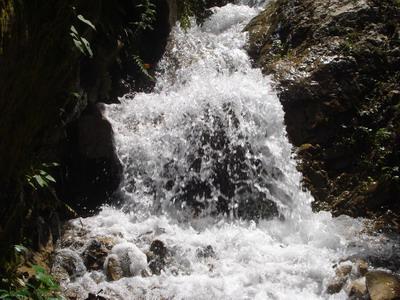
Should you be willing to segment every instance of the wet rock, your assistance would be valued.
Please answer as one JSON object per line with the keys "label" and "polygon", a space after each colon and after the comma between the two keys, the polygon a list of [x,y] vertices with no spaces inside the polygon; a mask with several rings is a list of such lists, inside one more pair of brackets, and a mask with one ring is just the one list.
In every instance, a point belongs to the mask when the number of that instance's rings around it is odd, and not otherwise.
{"label": "wet rock", "polygon": [[153,241],[150,247],[150,251],[154,254],[161,258],[165,258],[167,254],[167,249],[165,245],[162,241],[158,240],[154,240],[156,241]]}
{"label": "wet rock", "polygon": [[100,284],[102,282],[106,281],[107,277],[103,269],[100,271],[94,271],[90,272],[90,277],[96,284]]}
{"label": "wet rock", "polygon": [[97,294],[95,294],[89,293],[88,298],[84,299],[87,300],[106,300],[108,299]]}
{"label": "wet rock", "polygon": [[121,264],[117,255],[112,255],[108,256],[105,262],[105,268],[108,279],[112,281],[116,281],[122,278],[124,274],[122,269]]}
{"label": "wet rock", "polygon": [[367,262],[366,261],[362,259],[358,259],[355,263],[356,270],[359,275],[364,276],[365,276],[368,271],[369,267]]}
{"label": "wet rock", "polygon": [[334,294],[338,293],[342,290],[344,286],[346,281],[344,280],[336,278],[329,283],[328,284],[327,289],[327,293],[330,294]]}
{"label": "wet rock", "polygon": [[112,256],[118,259],[124,276],[128,277],[131,276],[137,276],[141,275],[141,272],[147,268],[147,258],[145,254],[135,245],[131,243],[123,243],[117,245],[113,247],[111,252],[116,256]]}
{"label": "wet rock", "polygon": [[68,281],[73,280],[78,277],[84,275],[87,270],[81,258],[78,254],[71,250],[67,249],[62,249],[64,250],[56,251],[54,261],[51,269],[51,273],[59,282],[64,281]]}
{"label": "wet rock", "polygon": [[71,285],[70,283],[65,291],[63,291],[63,295],[66,299],[71,300],[83,299],[82,296],[83,294],[84,296],[87,292],[80,284],[76,283],[72,283]]}
{"label": "wet rock", "polygon": [[147,254],[148,265],[150,269],[153,274],[160,275],[161,272],[164,268],[166,263],[167,249],[162,241],[158,240],[154,240],[150,246],[150,250]]}
{"label": "wet rock", "polygon": [[367,287],[371,300],[391,300],[400,299],[400,281],[398,277],[390,273],[382,271],[371,271],[366,274],[366,281]]}
{"label": "wet rock", "polygon": [[337,277],[340,278],[345,278],[351,273],[352,269],[352,265],[348,264],[343,264],[338,266],[335,272]]}
{"label": "wet rock", "polygon": [[349,296],[353,299],[364,299],[365,296],[366,298],[367,293],[366,278],[364,277],[358,279],[353,281],[349,284],[348,291]]}
{"label": "wet rock", "polygon": [[111,238],[104,237],[100,237],[89,241],[87,248],[84,251],[82,255],[84,260],[85,265],[88,270],[99,270],[103,268],[105,260],[107,256],[110,252],[114,243]]}
{"label": "wet rock", "polygon": [[[390,92],[400,90],[399,75],[399,65],[393,54],[398,52],[396,29],[400,27],[400,7],[388,1],[340,0],[305,0],[293,1],[278,0],[269,2],[264,10],[248,24],[249,38],[248,52],[258,66],[267,74],[272,74],[278,84],[279,96],[285,112],[285,122],[289,138],[294,145],[299,147],[298,155],[301,160],[299,168],[304,174],[304,184],[315,198],[314,209],[332,209],[335,215],[346,214],[353,216],[380,216],[390,209],[396,213],[400,212],[400,207],[396,201],[400,194],[396,183],[385,175],[386,167],[396,168],[400,153],[399,132],[390,129],[393,124],[398,124],[398,115],[391,113],[393,103],[398,103],[398,97]],[[375,139],[382,129],[389,133],[387,142],[381,143]],[[378,188],[374,185],[368,186],[368,182],[377,182],[384,178],[386,188]],[[340,182],[339,176],[346,172],[348,180]],[[384,147],[386,155],[381,153],[379,147]]]}
{"label": "wet rock", "polygon": [[69,157],[66,163],[68,166],[68,173],[65,179],[65,187],[59,192],[63,198],[75,201],[73,207],[78,210],[81,214],[87,214],[94,209],[110,200],[111,196],[118,187],[122,178],[122,165],[117,156],[115,150],[113,132],[111,125],[107,119],[103,116],[103,108],[101,104],[90,104],[82,114],[79,120],[71,124],[68,131],[69,139]]}
{"label": "wet rock", "polygon": [[207,246],[202,248],[197,249],[196,252],[196,256],[199,258],[215,258],[216,256],[216,255],[212,246],[210,245]]}
{"label": "wet rock", "polygon": [[335,294],[340,292],[344,287],[347,281],[352,270],[352,265],[347,263],[343,263],[338,266],[337,267],[335,271],[336,276],[328,283],[327,289],[327,293],[330,294]]}
{"label": "wet rock", "polygon": [[[223,106],[222,111],[215,111],[211,108],[206,110],[200,121],[195,122],[186,135],[191,146],[186,158],[189,168],[182,177],[174,178],[172,182],[168,179],[168,189],[176,189],[175,203],[180,206],[185,205],[191,208],[196,215],[207,209],[213,214],[226,214],[247,219],[272,218],[279,215],[278,207],[274,201],[263,192],[260,192],[260,186],[278,198],[285,192],[273,188],[273,181],[285,175],[277,167],[268,165],[263,161],[257,158],[257,154],[239,131],[239,119],[235,114],[233,104],[229,103]],[[165,165],[167,175],[170,169],[175,169],[172,164]],[[265,149],[265,156],[271,155]]]}
{"label": "wet rock", "polygon": [[307,152],[311,152],[313,150],[317,148],[311,144],[307,143],[305,143],[298,147],[297,152],[298,154],[302,154]]}
{"label": "wet rock", "polygon": [[[237,215],[244,219],[251,220],[268,219],[279,216],[278,206],[274,201],[268,198],[266,194],[258,191],[254,189],[250,189],[244,188],[238,192],[239,198],[238,204]],[[275,187],[271,187],[271,191],[274,190]],[[282,198],[286,196],[285,193]]]}

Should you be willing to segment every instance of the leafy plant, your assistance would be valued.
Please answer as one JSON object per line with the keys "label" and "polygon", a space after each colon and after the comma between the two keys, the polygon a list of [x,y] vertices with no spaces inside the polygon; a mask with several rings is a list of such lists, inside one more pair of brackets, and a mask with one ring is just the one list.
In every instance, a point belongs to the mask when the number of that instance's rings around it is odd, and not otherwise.
{"label": "leafy plant", "polygon": [[137,5],[136,7],[141,10],[142,10],[139,21],[133,23],[136,27],[137,25],[137,30],[144,30],[148,29],[153,30],[153,26],[152,26],[156,18],[156,6],[148,0],[143,0],[143,2],[142,3]]}
{"label": "leafy plant", "polygon": [[153,81],[155,80],[153,76],[151,76],[140,57],[136,55],[133,55],[132,58],[135,63],[139,68],[142,73],[151,80]]}
{"label": "leafy plant", "polygon": [[[76,47],[82,54],[91,58],[93,57],[93,52],[90,45],[89,41],[80,34],[74,25],[71,25],[70,30],[70,34]],[[96,28],[93,23],[80,14],[79,13],[76,17],[79,21],[85,24],[91,28],[91,29],[96,30]],[[72,9],[75,11],[75,8]]]}
{"label": "leafy plant", "polygon": [[0,299],[11,300],[60,300],[65,299],[59,295],[60,291],[60,288],[51,275],[49,275],[43,267],[36,265],[31,265],[34,272],[34,274],[31,278],[27,278],[18,273],[18,268],[27,263],[27,255],[29,251],[27,248],[21,245],[15,245],[13,248],[13,255],[12,259],[7,261],[6,265],[5,274],[2,274],[1,284],[4,289],[0,289]]}
{"label": "leafy plant", "polygon": [[29,186],[33,188],[35,190],[42,188],[48,188],[52,183],[56,183],[56,182],[55,178],[51,175],[49,174],[49,170],[50,168],[60,166],[56,163],[52,163],[48,164],[46,163],[42,163],[44,164],[41,164],[40,168],[35,168],[31,167],[31,169],[29,173],[25,175],[26,182],[27,182]]}
{"label": "leafy plant", "polygon": [[182,3],[181,14],[180,12],[179,20],[181,28],[185,30],[185,31],[191,27],[191,24],[190,17],[194,15],[193,11],[192,2],[184,0]]}
{"label": "leafy plant", "polygon": [[392,135],[392,133],[386,128],[381,128],[376,132],[375,139],[377,144],[379,145],[383,144],[387,142],[391,139]]}
{"label": "leafy plant", "polygon": [[64,298],[58,295],[60,288],[51,275],[48,274],[43,267],[37,265],[33,265],[32,267],[35,273],[35,275],[27,281],[20,279],[19,281],[20,287],[14,290],[0,290],[0,299],[10,300],[15,299],[19,299],[23,300],[27,299],[38,300],[60,300]]}

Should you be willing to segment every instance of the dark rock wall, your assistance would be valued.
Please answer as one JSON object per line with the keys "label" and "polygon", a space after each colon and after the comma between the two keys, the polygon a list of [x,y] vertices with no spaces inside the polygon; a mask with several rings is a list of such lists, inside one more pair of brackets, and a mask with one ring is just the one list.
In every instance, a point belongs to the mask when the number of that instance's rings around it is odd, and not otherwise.
{"label": "dark rock wall", "polygon": [[276,80],[280,98],[286,114],[285,120],[290,141],[297,147],[301,162],[299,167],[304,175],[304,184],[312,193],[316,200],[314,204],[316,209],[330,209],[336,214],[345,214],[368,217],[390,215],[389,222],[400,212],[400,183],[399,179],[400,143],[400,5],[398,1],[352,0],[277,0],[270,3],[265,10],[247,26],[250,36],[248,50],[254,61],[267,74],[272,74]]}
{"label": "dark rock wall", "polygon": [[[21,242],[28,246],[39,247],[58,237],[62,221],[69,218],[93,213],[99,205],[112,201],[113,192],[118,188],[122,175],[122,167],[115,152],[112,129],[110,124],[103,116],[103,103],[118,103],[118,97],[131,90],[150,91],[154,84],[150,76],[154,74],[154,67],[163,54],[171,27],[177,21],[194,14],[200,22],[210,13],[206,10],[212,6],[227,4],[226,0],[209,0],[205,1],[189,0],[53,0],[49,1],[33,0],[0,0],[0,213],[0,253],[7,252],[13,244]],[[49,172],[58,182],[41,189],[32,177],[39,174],[40,170]],[[0,260],[0,273],[4,272],[3,264],[11,259],[3,254]],[[81,39],[78,47],[74,41],[74,30]],[[35,188],[29,185],[29,175],[35,184]]]}
{"label": "dark rock wall", "polygon": [[[0,251],[20,241],[23,236],[37,246],[52,234],[56,237],[61,220],[75,215],[68,205],[83,214],[106,202],[118,187],[121,177],[122,167],[115,153],[111,126],[102,114],[102,103],[115,103],[121,95],[131,89],[148,89],[152,84],[133,57],[138,57],[149,66],[148,73],[163,54],[170,28],[170,11],[167,0],[154,0],[155,18],[146,28],[136,25],[144,20],[145,7],[139,5],[148,2],[139,0],[74,0],[66,1],[56,0],[48,1],[32,0],[26,1],[0,0],[0,197]],[[49,188],[35,189],[29,186],[26,176],[33,175],[43,168],[43,163],[58,162],[59,166],[46,169],[57,180],[57,184]],[[93,53],[92,58],[87,51],[83,53],[74,45],[71,26],[75,27],[81,37],[87,40]],[[79,19],[79,15],[90,21],[96,29]]]}

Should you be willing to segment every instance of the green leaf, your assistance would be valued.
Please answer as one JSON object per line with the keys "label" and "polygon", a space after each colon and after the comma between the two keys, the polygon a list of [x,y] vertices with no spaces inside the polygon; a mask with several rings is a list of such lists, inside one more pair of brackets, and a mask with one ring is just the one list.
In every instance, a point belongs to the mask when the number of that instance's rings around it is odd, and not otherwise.
{"label": "green leaf", "polygon": [[151,81],[155,81],[154,77],[151,76],[148,72],[144,66],[144,64],[142,60],[141,60],[139,56],[135,55],[133,55],[133,59],[135,63],[139,68],[143,74],[147,76]]}
{"label": "green leaf", "polygon": [[47,176],[49,174],[47,172],[43,170],[39,170],[39,174],[43,176]]}
{"label": "green leaf", "polygon": [[91,48],[90,45],[89,40],[88,42],[85,38],[81,37],[80,39],[82,42],[85,48],[85,49],[91,58],[92,56],[93,58],[93,53]]}
{"label": "green leaf", "polygon": [[56,180],[53,178],[55,177],[53,177],[49,174],[48,174],[44,177],[49,181],[55,183],[56,183]]}
{"label": "green leaf", "polygon": [[78,32],[74,26],[72,25],[70,28],[71,33],[75,34],[77,37],[79,35]]}
{"label": "green leaf", "polygon": [[80,98],[80,94],[76,92],[72,92],[71,95],[72,96],[75,98]]}
{"label": "green leaf", "polygon": [[83,43],[79,40],[75,39],[73,39],[74,45],[75,43],[76,48],[78,48],[82,54],[86,55],[86,53],[84,49]]}
{"label": "green leaf", "polygon": [[78,15],[77,18],[82,22],[86,24],[92,28],[94,30],[96,30],[96,28],[93,24],[92,22],[87,19],[82,15]]}
{"label": "green leaf", "polygon": [[29,250],[25,247],[21,245],[14,245],[14,248],[17,253],[27,253],[28,251]]}
{"label": "green leaf", "polygon": [[41,188],[42,186],[42,188],[47,186],[47,184],[40,175],[34,175],[33,177],[39,185]]}

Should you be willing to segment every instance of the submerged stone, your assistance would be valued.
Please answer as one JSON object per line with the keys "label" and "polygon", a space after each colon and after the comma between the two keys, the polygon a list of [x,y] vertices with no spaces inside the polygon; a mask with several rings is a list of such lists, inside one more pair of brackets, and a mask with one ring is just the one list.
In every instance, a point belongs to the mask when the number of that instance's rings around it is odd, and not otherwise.
{"label": "submerged stone", "polygon": [[166,262],[167,249],[162,241],[158,240],[154,240],[150,246],[150,250],[147,254],[148,265],[153,274],[160,275],[161,271],[164,269]]}
{"label": "submerged stone", "polygon": [[202,248],[197,249],[196,252],[196,256],[199,258],[215,258],[216,256],[215,252],[212,246],[210,245],[207,246]]}

